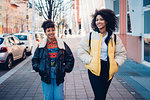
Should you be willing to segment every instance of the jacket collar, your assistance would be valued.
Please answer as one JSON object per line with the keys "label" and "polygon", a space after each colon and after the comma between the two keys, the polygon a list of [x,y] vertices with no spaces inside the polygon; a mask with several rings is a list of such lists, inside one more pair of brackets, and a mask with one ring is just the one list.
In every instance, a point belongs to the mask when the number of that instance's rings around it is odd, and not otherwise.
{"label": "jacket collar", "polygon": [[[64,43],[63,40],[59,39],[61,38],[56,37],[56,39],[58,46],[59,49],[65,49]],[[46,46],[47,40],[47,35],[41,42],[39,45],[39,48],[44,48]]]}

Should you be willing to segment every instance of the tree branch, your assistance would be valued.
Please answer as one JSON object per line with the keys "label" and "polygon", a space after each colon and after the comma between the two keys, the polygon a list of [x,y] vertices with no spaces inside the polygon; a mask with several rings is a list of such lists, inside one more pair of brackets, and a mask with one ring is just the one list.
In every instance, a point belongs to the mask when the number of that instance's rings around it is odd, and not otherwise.
{"label": "tree branch", "polygon": [[46,0],[45,0],[46,4],[47,12],[49,10],[48,3],[50,3]]}
{"label": "tree branch", "polygon": [[[42,12],[44,11],[44,13],[46,14],[46,16],[48,16],[48,13],[46,12],[45,8],[44,8],[42,0],[40,0],[39,4],[40,4],[40,6],[42,10]],[[43,15],[44,15],[44,14]],[[44,16],[45,17],[45,16]]]}

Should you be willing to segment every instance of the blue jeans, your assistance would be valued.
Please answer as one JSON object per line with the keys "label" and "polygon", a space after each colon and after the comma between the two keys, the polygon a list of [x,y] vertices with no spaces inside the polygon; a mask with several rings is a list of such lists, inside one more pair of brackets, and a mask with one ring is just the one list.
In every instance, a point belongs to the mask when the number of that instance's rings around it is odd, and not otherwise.
{"label": "blue jeans", "polygon": [[55,67],[51,67],[51,84],[48,84],[42,81],[42,88],[44,96],[44,100],[64,100],[64,96],[63,83],[62,83],[58,86],[57,87],[56,80],[56,76],[54,72],[55,71]]}

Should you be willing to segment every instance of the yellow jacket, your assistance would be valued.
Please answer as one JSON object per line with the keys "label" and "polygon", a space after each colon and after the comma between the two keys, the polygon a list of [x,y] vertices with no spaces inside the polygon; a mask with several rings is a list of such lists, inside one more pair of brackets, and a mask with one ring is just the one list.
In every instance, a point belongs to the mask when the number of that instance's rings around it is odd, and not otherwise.
{"label": "yellow jacket", "polygon": [[[78,55],[81,60],[85,65],[85,67],[89,69],[91,72],[97,76],[100,76],[101,68],[100,56],[101,50],[101,43],[102,37],[101,33],[99,33],[94,31],[92,32],[91,41],[91,49],[89,49],[89,34],[83,38],[80,42],[79,46],[78,47]],[[110,39],[108,43],[108,55],[109,61],[108,59],[109,63],[109,79],[111,79],[114,74],[118,71],[119,67],[120,66],[124,63],[127,57],[126,55],[126,51],[119,37],[117,35],[116,40],[116,46],[114,40],[114,35],[113,33],[110,37]]]}

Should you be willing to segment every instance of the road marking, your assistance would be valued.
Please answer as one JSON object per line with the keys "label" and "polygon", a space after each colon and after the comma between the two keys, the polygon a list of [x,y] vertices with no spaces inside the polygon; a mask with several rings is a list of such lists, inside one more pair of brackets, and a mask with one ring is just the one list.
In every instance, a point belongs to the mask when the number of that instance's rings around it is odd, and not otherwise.
{"label": "road marking", "polygon": [[2,76],[0,78],[0,85],[2,83],[8,78],[12,75],[19,69],[25,65],[23,64],[26,64],[30,59],[31,61],[32,56],[30,56],[27,58],[19,64],[12,69]]}

